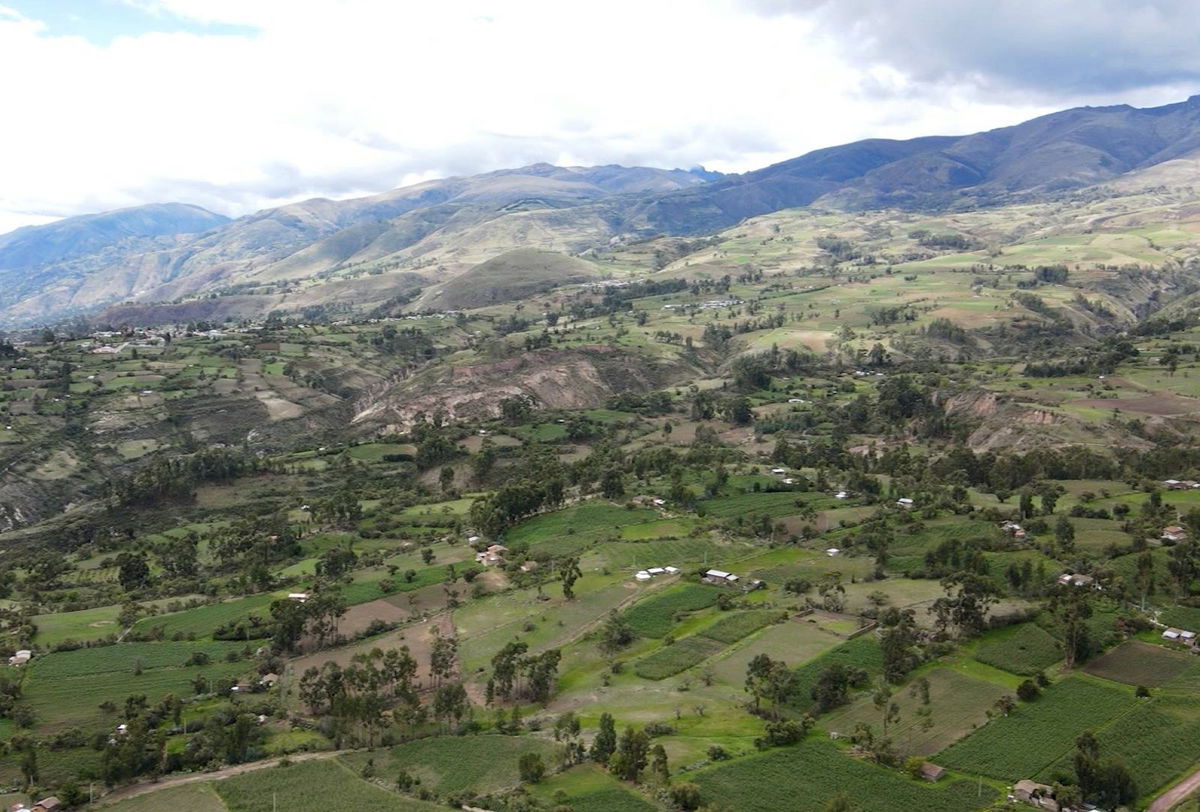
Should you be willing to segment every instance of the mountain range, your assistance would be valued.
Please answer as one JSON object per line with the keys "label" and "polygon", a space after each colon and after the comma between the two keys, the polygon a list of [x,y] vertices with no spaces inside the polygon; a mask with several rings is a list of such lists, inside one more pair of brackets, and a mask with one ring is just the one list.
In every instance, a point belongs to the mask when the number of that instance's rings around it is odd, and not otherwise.
{"label": "mountain range", "polygon": [[417,306],[436,307],[439,288],[471,269],[519,248],[568,254],[659,234],[692,235],[712,233],[751,217],[801,205],[852,211],[892,208],[914,211],[962,210],[1051,199],[1200,155],[1200,95],[1182,102],[1144,110],[1126,105],[1069,109],[1012,126],[964,136],[932,136],[906,140],[871,139],[828,148],[740,175],[623,166],[559,167],[546,164],[438,180],[351,200],[312,199],[232,219],[183,203],[165,203],[69,218],[0,235],[0,323],[12,326],[46,322],[116,306],[105,317],[149,321],[259,317],[273,310],[301,311],[313,307],[361,308],[414,299]]}

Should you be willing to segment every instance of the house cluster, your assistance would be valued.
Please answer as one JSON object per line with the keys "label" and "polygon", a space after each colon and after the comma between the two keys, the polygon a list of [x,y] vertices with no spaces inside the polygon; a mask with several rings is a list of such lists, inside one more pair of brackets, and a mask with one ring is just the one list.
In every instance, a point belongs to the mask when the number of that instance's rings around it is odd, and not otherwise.
{"label": "house cluster", "polygon": [[704,574],[702,581],[710,584],[722,586],[739,586],[740,577],[735,574],[716,569],[709,569]]}
{"label": "house cluster", "polygon": [[1173,627],[1169,627],[1161,633],[1162,638],[1167,641],[1181,643],[1195,647],[1197,646],[1197,636],[1196,632]]}
{"label": "house cluster", "polygon": [[27,649],[23,649],[21,650],[17,650],[13,655],[8,658],[8,666],[21,666],[27,664],[33,657],[32,651]]}
{"label": "house cluster", "polygon": [[1089,575],[1077,573],[1064,573],[1057,578],[1057,583],[1064,586],[1100,588],[1100,584],[1096,582],[1095,578]]}
{"label": "house cluster", "polygon": [[1163,528],[1160,538],[1161,540],[1176,543],[1187,540],[1187,533],[1185,529],[1176,525],[1172,525]]}
{"label": "house cluster", "polygon": [[505,557],[509,551],[507,547],[497,544],[492,544],[485,549],[476,553],[475,561],[484,566],[496,566],[503,565],[505,561]]}
{"label": "house cluster", "polygon": [[1200,482],[1192,480],[1185,480],[1167,479],[1161,483],[1163,488],[1169,490],[1183,490],[1200,489]]}
{"label": "house cluster", "polygon": [[53,812],[64,808],[62,802],[55,796],[49,796],[35,803],[31,808],[22,803],[16,803],[9,807],[10,812]]}
{"label": "house cluster", "polygon": [[1019,540],[1025,540],[1028,535],[1021,525],[1012,521],[1005,521],[1000,523],[999,527],[1005,534],[1012,538]]}
{"label": "house cluster", "polygon": [[634,577],[637,581],[644,582],[663,575],[673,575],[678,573],[679,569],[674,566],[666,566],[664,567],[653,567],[636,572]]}
{"label": "house cluster", "polygon": [[795,484],[795,479],[788,475],[788,471],[783,468],[776,467],[771,470],[771,473],[776,476],[781,478],[782,483],[789,485]]}

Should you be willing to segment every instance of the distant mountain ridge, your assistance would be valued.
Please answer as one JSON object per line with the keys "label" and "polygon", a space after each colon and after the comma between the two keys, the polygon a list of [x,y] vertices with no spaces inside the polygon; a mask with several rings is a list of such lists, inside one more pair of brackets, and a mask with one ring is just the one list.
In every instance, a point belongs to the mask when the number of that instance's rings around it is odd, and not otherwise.
{"label": "distant mountain ridge", "polygon": [[0,323],[33,323],[128,301],[139,306],[203,296],[237,296],[237,314],[330,304],[374,306],[421,282],[434,286],[518,247],[573,254],[617,239],[712,233],[759,214],[808,205],[847,210],[890,208],[937,211],[1044,200],[1163,164],[1200,155],[1200,95],[1182,102],[1148,109],[1119,106],[1070,109],[1011,126],[964,136],[930,136],[907,140],[871,139],[823,149],[741,175],[622,166],[560,167],[547,164],[437,180],[352,200],[311,199],[230,220],[194,206],[170,203],[73,218],[0,236]]}

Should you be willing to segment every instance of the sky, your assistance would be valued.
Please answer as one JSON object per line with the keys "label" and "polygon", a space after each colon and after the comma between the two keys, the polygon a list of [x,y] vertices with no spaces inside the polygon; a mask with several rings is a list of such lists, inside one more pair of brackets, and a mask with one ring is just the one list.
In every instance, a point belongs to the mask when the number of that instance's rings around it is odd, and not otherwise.
{"label": "sky", "polygon": [[0,0],[0,101],[0,232],[71,215],[164,201],[193,203],[231,216],[310,197],[352,198],[428,179],[547,162],[563,165],[619,164],[746,171],[823,147],[866,138],[978,132],[1080,104],[1169,104],[1200,91],[1200,17],[1191,0],[497,0]]}

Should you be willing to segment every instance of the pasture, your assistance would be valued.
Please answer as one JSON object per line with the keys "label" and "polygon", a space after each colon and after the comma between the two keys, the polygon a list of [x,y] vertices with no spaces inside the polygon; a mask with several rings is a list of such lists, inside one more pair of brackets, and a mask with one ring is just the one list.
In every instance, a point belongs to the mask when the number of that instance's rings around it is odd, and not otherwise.
{"label": "pasture", "polygon": [[551,775],[538,784],[529,787],[531,794],[540,799],[552,803],[559,792],[566,796],[569,807],[576,812],[652,812],[658,808],[594,763],[576,766],[566,771]]}
{"label": "pasture", "polygon": [[279,808],[293,812],[355,812],[366,809],[394,812],[431,812],[439,807],[403,796],[362,779],[334,759],[321,759],[257,770],[215,782],[211,785],[230,812],[273,812]]}

